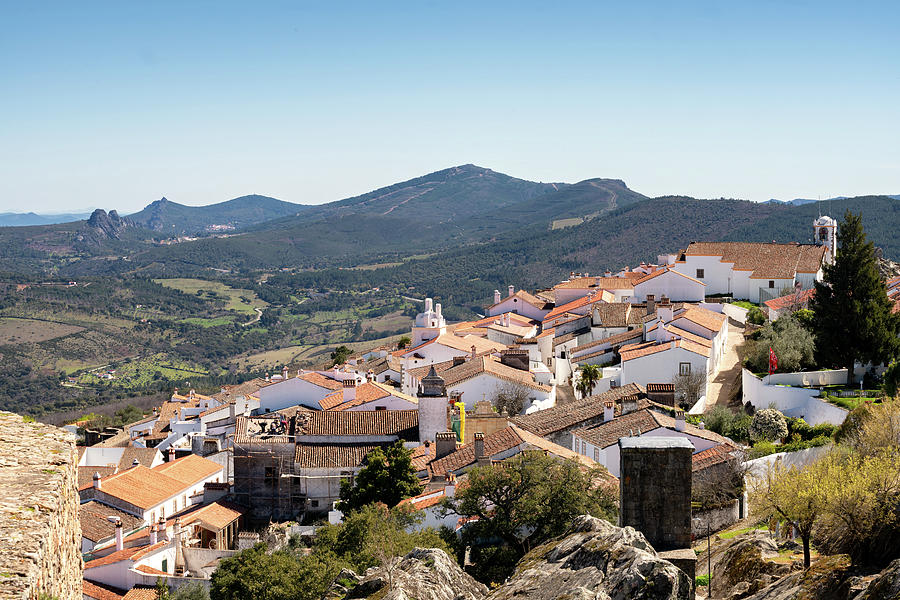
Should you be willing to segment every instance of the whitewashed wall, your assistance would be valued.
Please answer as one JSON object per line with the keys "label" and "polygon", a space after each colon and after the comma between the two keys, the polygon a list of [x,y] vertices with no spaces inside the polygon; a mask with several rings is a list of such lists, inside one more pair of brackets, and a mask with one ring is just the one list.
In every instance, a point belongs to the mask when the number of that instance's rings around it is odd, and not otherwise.
{"label": "whitewashed wall", "polygon": [[743,402],[748,402],[758,410],[765,409],[772,405],[778,410],[788,416],[795,417],[802,417],[811,426],[826,423],[840,425],[846,418],[848,411],[824,401],[818,398],[818,390],[778,385],[767,385],[759,378],[747,370],[743,368],[742,376]]}

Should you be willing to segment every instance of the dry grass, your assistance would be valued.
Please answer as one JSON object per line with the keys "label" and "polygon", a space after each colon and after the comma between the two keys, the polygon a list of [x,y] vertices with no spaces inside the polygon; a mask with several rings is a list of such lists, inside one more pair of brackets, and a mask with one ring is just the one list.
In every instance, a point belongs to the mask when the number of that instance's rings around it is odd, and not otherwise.
{"label": "dry grass", "polygon": [[47,321],[22,318],[0,318],[0,345],[30,343],[36,343],[66,336],[81,332],[85,329],[79,326]]}

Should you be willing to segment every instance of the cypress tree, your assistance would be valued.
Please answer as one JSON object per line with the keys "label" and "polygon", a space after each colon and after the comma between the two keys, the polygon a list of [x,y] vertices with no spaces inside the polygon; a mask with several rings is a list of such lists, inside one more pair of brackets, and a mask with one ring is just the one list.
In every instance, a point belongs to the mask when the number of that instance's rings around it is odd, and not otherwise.
{"label": "cypress tree", "polygon": [[814,312],[814,322],[817,339],[817,352],[820,364],[848,368],[847,385],[853,385],[853,370],[856,362],[879,364],[888,361],[896,354],[898,347],[897,333],[898,323],[897,316],[892,314],[892,305],[878,271],[873,243],[867,241],[861,222],[861,215],[856,215],[847,210],[837,233],[838,249],[834,264],[824,266],[824,282],[816,282],[816,293],[809,306]]}

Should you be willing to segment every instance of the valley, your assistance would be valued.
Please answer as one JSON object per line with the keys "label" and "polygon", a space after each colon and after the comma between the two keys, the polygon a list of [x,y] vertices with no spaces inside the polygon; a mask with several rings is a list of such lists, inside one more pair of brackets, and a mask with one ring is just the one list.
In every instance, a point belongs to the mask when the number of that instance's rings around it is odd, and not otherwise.
{"label": "valley", "polygon": [[[463,165],[322,206],[302,206],[262,196],[248,196],[206,207],[189,207],[158,200],[136,215],[121,217],[115,212],[96,211],[88,221],[0,229],[0,407],[37,416],[141,398],[187,384],[208,391],[290,365],[294,368],[328,364],[334,348],[345,343],[357,350],[392,343],[407,332],[420,300],[428,295],[443,303],[447,320],[456,321],[482,314],[494,291],[510,284],[535,288],[574,271],[599,273],[687,246],[692,240],[806,241],[818,206],[677,197],[646,198],[615,179],[593,179],[573,184],[527,182],[472,165]],[[833,200],[832,210],[861,212],[868,234],[887,258],[900,259],[900,240],[893,234],[900,219],[900,201],[884,196]],[[170,236],[173,223],[194,241]],[[229,234],[207,230],[212,224],[229,224]]]}

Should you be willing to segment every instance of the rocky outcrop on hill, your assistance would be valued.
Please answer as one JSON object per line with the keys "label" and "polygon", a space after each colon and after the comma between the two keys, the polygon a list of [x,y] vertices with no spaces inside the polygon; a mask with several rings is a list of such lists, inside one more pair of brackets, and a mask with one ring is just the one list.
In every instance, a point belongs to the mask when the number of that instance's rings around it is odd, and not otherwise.
{"label": "rocky outcrop on hill", "polygon": [[564,537],[536,548],[520,561],[515,574],[508,582],[491,593],[487,600],[554,600],[565,598],[588,600],[626,600],[630,599],[661,600],[689,599],[692,594],[692,584],[687,575],[671,563],[660,558],[641,533],[630,527],[620,528],[600,519],[582,515],[576,519],[571,531]]}
{"label": "rocky outcrop on hill", "polygon": [[878,270],[882,278],[886,280],[900,275],[900,263],[898,263],[883,257],[883,252],[880,248],[876,248],[876,254]]}
{"label": "rocky outcrop on hill", "polygon": [[692,584],[687,575],[671,563],[659,557],[643,535],[630,527],[620,528],[602,520],[587,516],[577,517],[569,534],[535,549],[523,558],[511,580],[489,593],[486,587],[469,576],[443,550],[417,548],[402,558],[395,560],[390,569],[370,568],[362,577],[345,570],[337,578],[323,600],[353,599],[406,600],[420,599],[439,600],[686,600],[692,597]]}
{"label": "rocky outcrop on hill", "polygon": [[[828,556],[817,559],[809,569],[794,572],[773,582],[752,595],[745,594],[721,596],[727,598],[744,598],[748,600],[804,600],[808,599],[825,600],[847,600],[850,587],[850,580],[846,556]],[[874,596],[872,598],[886,599],[892,596]]]}
{"label": "rocky outcrop on hill", "polygon": [[481,600],[487,594],[487,588],[463,571],[451,557],[441,550],[416,548],[404,557],[396,559],[390,568],[370,568],[361,578],[349,571],[341,572],[325,600],[333,598],[395,600],[431,599],[436,600]]}
{"label": "rocky outcrop on hill", "polygon": [[101,209],[96,209],[87,222],[87,226],[92,229],[103,234],[107,237],[113,239],[120,239],[121,232],[130,225],[130,220],[119,217],[117,211],[112,210],[108,213]]}

